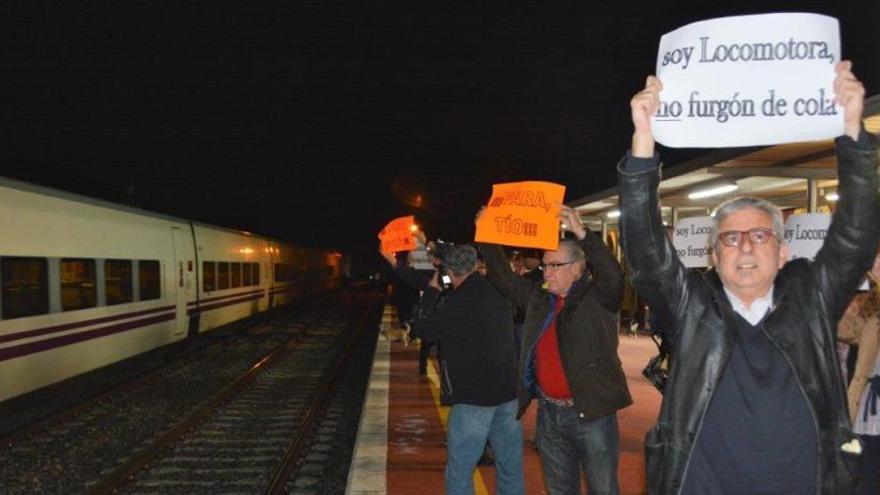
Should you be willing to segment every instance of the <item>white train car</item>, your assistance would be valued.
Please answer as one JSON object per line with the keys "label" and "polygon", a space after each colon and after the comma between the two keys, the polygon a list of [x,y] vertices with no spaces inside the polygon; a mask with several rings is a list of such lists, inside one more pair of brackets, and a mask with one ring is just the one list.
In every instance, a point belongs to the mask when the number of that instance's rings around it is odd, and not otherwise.
{"label": "white train car", "polygon": [[270,305],[273,307],[289,303],[305,296],[306,290],[297,272],[297,252],[302,249],[287,245],[273,243],[270,247],[271,261],[268,279],[270,283]]}
{"label": "white train car", "polygon": [[188,303],[188,314],[190,318],[190,332],[207,330],[269,309],[269,278],[265,276],[271,264],[271,240],[243,232],[231,231],[198,224],[193,224],[194,237],[197,241],[198,273],[200,297],[190,299]]}
{"label": "white train car", "polygon": [[[289,259],[292,266],[300,250],[306,260],[320,259],[321,267],[302,266],[304,271],[330,274],[325,261],[339,261],[333,253],[299,248],[251,234],[201,224],[6,179],[0,181],[0,276],[0,402],[62,380],[171,343],[291,301],[314,287],[297,286],[297,278],[277,283],[276,268]],[[322,289],[339,285],[339,277],[319,281]]]}

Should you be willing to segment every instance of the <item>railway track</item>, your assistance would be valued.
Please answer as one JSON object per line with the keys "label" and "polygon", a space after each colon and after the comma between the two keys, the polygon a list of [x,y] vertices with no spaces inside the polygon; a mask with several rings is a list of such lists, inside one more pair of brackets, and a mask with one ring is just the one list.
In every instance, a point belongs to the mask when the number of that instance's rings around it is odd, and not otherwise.
{"label": "railway track", "polygon": [[316,440],[328,440],[326,418],[333,413],[332,402],[346,387],[338,383],[340,376],[351,382],[345,371],[354,354],[369,346],[369,333],[363,330],[378,316],[377,292],[361,290],[350,295],[331,298],[319,314],[303,319],[277,322],[273,328],[207,349],[201,357],[138,382],[138,386],[106,394],[98,402],[77,406],[75,412],[59,416],[55,422],[18,434],[11,446],[0,450],[0,479],[6,480],[4,491],[15,493],[210,493],[223,492],[252,493],[300,491],[294,483],[315,484],[315,478],[302,477],[301,468],[312,472],[325,464],[307,461]]}

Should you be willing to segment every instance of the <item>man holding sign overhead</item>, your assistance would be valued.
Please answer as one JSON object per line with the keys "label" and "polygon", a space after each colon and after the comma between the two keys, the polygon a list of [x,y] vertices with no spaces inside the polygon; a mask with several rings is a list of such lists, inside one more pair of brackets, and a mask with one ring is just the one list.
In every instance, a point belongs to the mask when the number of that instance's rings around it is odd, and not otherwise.
{"label": "man holding sign overhead", "polygon": [[[564,227],[577,238],[558,241],[557,248],[545,251],[543,257],[544,285],[536,284],[512,272],[500,246],[496,244],[481,244],[490,281],[518,307],[526,310],[519,361],[519,416],[535,397],[539,402],[536,441],[548,494],[580,493],[581,469],[585,473],[590,494],[619,494],[617,471],[619,452],[619,438],[616,411],[632,403],[618,354],[618,311],[623,292],[623,273],[615,258],[598,237],[584,227],[577,213],[563,205],[559,217]],[[483,208],[477,218],[477,224],[492,208]],[[587,260],[592,264],[593,273],[586,269]],[[553,236],[559,238],[557,226]]]}
{"label": "man holding sign overhead", "polygon": [[[658,190],[661,163],[655,151],[653,127],[664,89],[659,79],[650,76],[644,89],[630,101],[634,128],[631,151],[618,166],[622,241],[636,289],[665,322],[673,357],[658,423],[645,439],[649,494],[772,493],[776,494],[851,493],[862,447],[850,428],[842,380],[835,351],[834,328],[876,251],[880,224],[877,173],[877,139],[861,129],[864,89],[851,71],[851,64],[843,61],[834,68],[833,92],[844,134],[836,139],[840,199],[824,244],[814,260],[800,259],[787,262],[788,248],[783,239],[781,211],[771,203],[757,198],[738,198],[721,205],[716,212],[713,259],[716,268],[704,274],[686,271],[667,237],[661,220]],[[822,82],[805,80],[804,86],[816,87]]]}

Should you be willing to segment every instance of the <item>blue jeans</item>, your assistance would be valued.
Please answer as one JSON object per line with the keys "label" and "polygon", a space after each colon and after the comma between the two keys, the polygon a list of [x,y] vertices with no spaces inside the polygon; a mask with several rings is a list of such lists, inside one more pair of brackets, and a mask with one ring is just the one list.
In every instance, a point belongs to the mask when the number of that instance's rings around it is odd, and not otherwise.
{"label": "blue jeans", "polygon": [[465,404],[453,404],[448,420],[447,449],[447,463],[445,473],[446,493],[451,495],[474,494],[473,473],[489,439],[495,458],[496,484],[496,493],[501,494],[524,495],[523,454],[522,428],[520,422],[516,419],[517,401],[513,400],[497,406],[477,406]]}
{"label": "blue jeans", "polygon": [[619,494],[618,477],[617,473],[619,454],[619,436],[616,412],[585,423],[579,421],[575,408],[560,406],[541,400],[538,411],[536,441],[542,465],[546,490],[552,495],[580,494],[580,469],[586,474],[589,495]]}

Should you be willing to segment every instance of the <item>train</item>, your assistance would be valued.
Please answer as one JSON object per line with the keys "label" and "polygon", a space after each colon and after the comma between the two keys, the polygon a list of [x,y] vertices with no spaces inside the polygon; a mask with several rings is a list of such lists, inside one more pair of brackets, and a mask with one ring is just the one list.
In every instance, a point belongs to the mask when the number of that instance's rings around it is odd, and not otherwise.
{"label": "train", "polygon": [[178,341],[343,284],[350,258],[338,252],[298,246],[271,238],[143,210],[6,178],[0,178],[0,279],[0,402]]}

